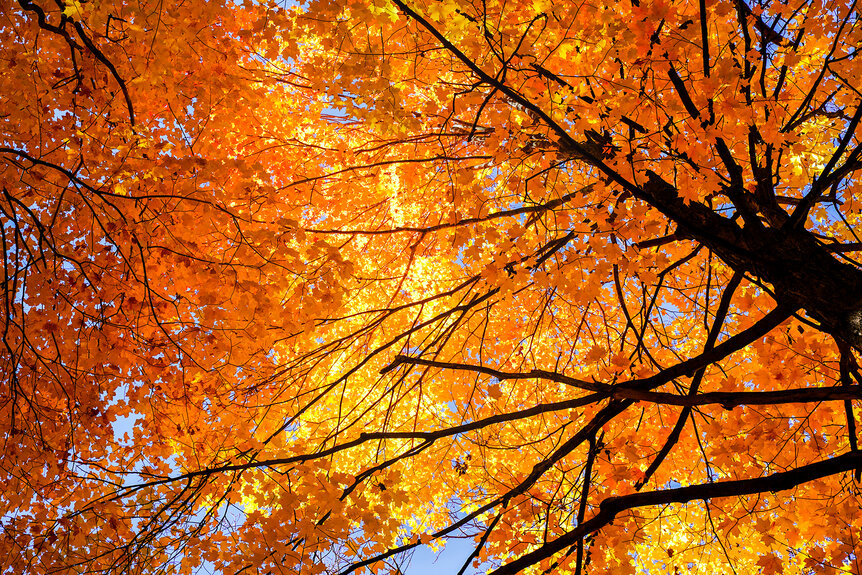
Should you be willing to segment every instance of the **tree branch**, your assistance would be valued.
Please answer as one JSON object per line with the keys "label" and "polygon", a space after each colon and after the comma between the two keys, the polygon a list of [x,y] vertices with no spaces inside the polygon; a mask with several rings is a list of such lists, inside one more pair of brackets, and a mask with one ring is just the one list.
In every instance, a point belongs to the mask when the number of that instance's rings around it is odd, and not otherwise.
{"label": "tree branch", "polygon": [[671,489],[652,491],[605,499],[600,505],[600,510],[594,517],[553,541],[549,542],[490,573],[490,575],[513,575],[565,549],[587,534],[595,532],[609,524],[622,512],[639,507],[666,505],[673,503],[685,503],[695,500],[709,500],[717,498],[749,495],[764,492],[776,492],[791,489],[804,483],[850,471],[862,465],[862,452],[857,451],[844,454],[827,460],[814,463],[791,470],[751,479],[718,482]]}

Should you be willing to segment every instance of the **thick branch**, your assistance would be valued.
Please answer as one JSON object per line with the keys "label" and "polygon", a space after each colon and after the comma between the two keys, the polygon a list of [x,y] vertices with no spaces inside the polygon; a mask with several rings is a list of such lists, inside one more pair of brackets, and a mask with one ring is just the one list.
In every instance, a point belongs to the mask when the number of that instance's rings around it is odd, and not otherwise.
{"label": "thick branch", "polygon": [[685,405],[677,402],[692,400],[672,394],[645,393],[679,377],[692,375],[698,370],[724,358],[762,337],[793,314],[793,310],[780,307],[771,311],[754,325],[726,340],[696,357],[671,366],[650,377],[625,381],[613,386],[605,383],[585,381],[547,370],[534,369],[528,372],[507,372],[484,366],[431,360],[400,355],[396,356],[395,361],[380,371],[387,373],[401,364],[421,365],[446,369],[467,370],[485,374],[501,380],[528,379],[544,379],[591,391],[604,393],[610,396],[644,400],[652,396],[660,396],[662,401],[677,405]]}
{"label": "thick branch", "polygon": [[862,465],[862,452],[856,451],[787,471],[750,479],[709,483],[673,489],[652,491],[605,499],[600,505],[599,514],[553,541],[549,542],[494,571],[489,575],[513,575],[565,549],[586,535],[594,532],[611,523],[620,512],[640,507],[666,505],[673,503],[685,503],[695,500],[709,500],[722,497],[729,497],[787,490],[808,482],[850,471]]}

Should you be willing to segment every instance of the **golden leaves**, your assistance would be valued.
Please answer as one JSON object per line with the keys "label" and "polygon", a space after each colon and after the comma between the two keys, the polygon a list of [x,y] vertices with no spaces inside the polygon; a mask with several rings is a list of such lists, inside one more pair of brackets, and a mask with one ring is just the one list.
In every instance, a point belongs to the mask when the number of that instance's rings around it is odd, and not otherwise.
{"label": "golden leaves", "polygon": [[[278,569],[320,572],[362,563],[382,571],[390,553],[463,535],[476,540],[481,561],[514,561],[592,520],[608,497],[749,478],[825,460],[852,449],[846,408],[839,402],[757,405],[696,404],[698,393],[750,393],[854,385],[855,360],[836,349],[817,313],[800,315],[753,342],[684,368],[750,328],[789,293],[762,276],[782,247],[733,243],[791,213],[821,175],[852,116],[852,34],[839,42],[826,68],[830,42],[809,33],[795,42],[770,40],[758,17],[788,39],[802,30],[802,14],[838,34],[841,7],[770,6],[739,18],[740,6],[721,0],[704,16],[694,3],[640,1],[605,5],[536,2],[408,5],[425,23],[388,3],[312,3],[299,7],[194,3],[183,7],[68,2],[45,12],[52,27],[65,13],[72,44],[29,12],[10,8],[4,38],[7,141],[2,153],[6,322],[0,426],[11,444],[3,459],[4,517],[25,498],[25,512],[3,524],[13,571],[64,571],[76,560],[91,570],[158,568],[178,552],[188,573],[206,561],[225,571]],[[801,484],[792,495],[712,499],[708,504],[638,507],[594,533],[591,568],[612,570],[789,571],[843,564],[853,553],[842,530],[859,527],[850,479],[839,475]],[[819,247],[852,242],[859,213],[851,164],[805,222]],[[138,117],[135,127],[126,120],[106,63],[85,46],[77,22],[130,87]],[[678,403],[626,402],[611,398],[648,390],[673,395]],[[542,557],[541,568],[575,569],[575,553]],[[736,293],[722,296],[735,269],[745,274]],[[856,135],[832,166],[850,161]],[[640,492],[648,465],[666,457]],[[649,186],[660,179],[669,185],[662,197]]]}

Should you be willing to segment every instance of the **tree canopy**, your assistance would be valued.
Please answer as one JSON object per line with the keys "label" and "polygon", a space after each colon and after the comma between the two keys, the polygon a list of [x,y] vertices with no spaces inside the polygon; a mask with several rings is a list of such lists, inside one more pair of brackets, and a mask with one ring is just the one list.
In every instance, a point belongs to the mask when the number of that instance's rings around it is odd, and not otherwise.
{"label": "tree canopy", "polygon": [[859,182],[862,168],[862,25],[856,0],[570,0],[313,0],[297,2],[17,0],[0,4],[0,229],[4,268],[0,357],[0,572],[31,575],[62,573],[401,573],[416,547],[470,541],[462,573],[862,573],[862,464],[857,427],[862,391],[862,279]]}

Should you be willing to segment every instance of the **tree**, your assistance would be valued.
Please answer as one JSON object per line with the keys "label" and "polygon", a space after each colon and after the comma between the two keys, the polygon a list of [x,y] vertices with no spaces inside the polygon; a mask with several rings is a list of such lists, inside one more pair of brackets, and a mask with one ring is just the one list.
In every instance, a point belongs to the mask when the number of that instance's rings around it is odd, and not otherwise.
{"label": "tree", "polygon": [[2,199],[3,290],[0,494],[0,562],[4,573],[304,573],[399,572],[415,547],[466,537],[475,544],[462,569],[504,573],[795,573],[859,572],[862,463],[854,414],[862,397],[862,277],[858,175],[862,162],[861,24],[856,3],[792,0],[751,5],[742,0],[574,2],[357,0],[347,3],[98,2],[19,0],[2,5]]}

